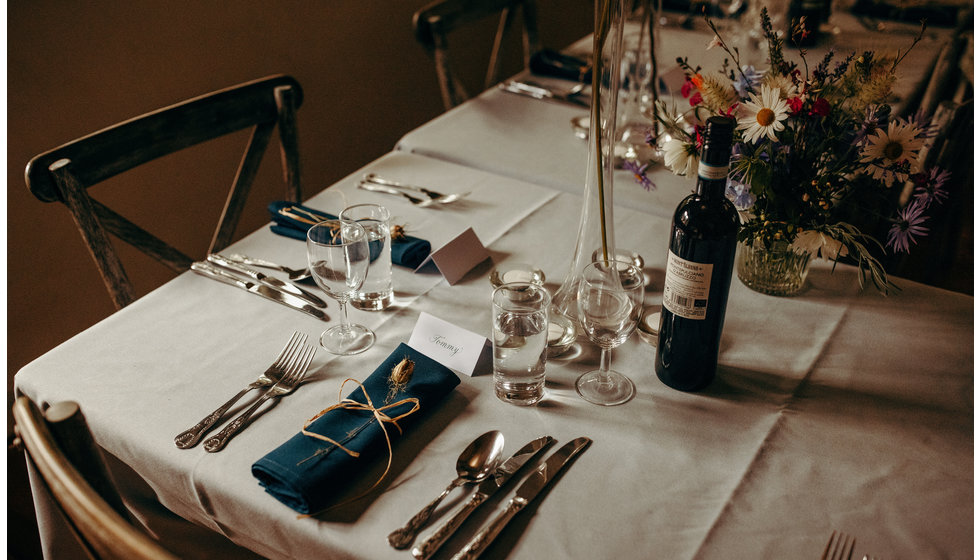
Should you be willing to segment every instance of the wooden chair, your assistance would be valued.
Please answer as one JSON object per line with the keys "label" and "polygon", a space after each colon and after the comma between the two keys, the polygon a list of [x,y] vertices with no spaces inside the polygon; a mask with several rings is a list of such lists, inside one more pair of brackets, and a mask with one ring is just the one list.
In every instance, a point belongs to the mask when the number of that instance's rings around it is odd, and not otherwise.
{"label": "wooden chair", "polygon": [[129,515],[110,478],[102,456],[93,439],[78,405],[72,402],[58,403],[42,413],[29,397],[21,396],[14,401],[13,412],[17,439],[15,443],[24,449],[28,459],[35,467],[54,502],[65,518],[79,542],[91,558],[119,560],[177,560],[174,556],[149,536],[129,522]]}
{"label": "wooden chair", "polygon": [[36,156],[26,166],[26,183],[32,193],[42,202],[61,202],[68,207],[95,261],[117,310],[135,299],[132,285],[108,236],[111,233],[179,273],[187,270],[194,260],[89,196],[88,188],[128,170],[174,152],[251,127],[253,131],[233,182],[210,245],[209,252],[219,251],[230,244],[247,196],[274,129],[278,127],[287,200],[301,201],[300,170],[295,113],[302,101],[302,89],[296,80],[288,76],[271,76],[211,93],[139,116],[88,135]]}
{"label": "wooden chair", "polygon": [[541,49],[537,26],[536,0],[439,0],[427,5],[414,14],[413,21],[416,39],[433,55],[444,104],[447,110],[463,102],[469,97],[453,66],[449,48],[449,36],[454,30],[473,25],[492,16],[500,15],[483,89],[489,88],[499,81],[501,45],[514,19],[516,9],[521,9],[524,23],[522,35],[525,67],[529,66],[531,55]]}

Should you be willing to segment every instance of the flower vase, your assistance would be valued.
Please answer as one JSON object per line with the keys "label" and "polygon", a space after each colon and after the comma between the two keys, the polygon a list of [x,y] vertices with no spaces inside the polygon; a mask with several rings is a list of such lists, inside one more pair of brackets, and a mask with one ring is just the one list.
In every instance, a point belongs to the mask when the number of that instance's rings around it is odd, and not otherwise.
{"label": "flower vase", "polygon": [[552,300],[551,326],[549,334],[549,344],[552,354],[564,351],[574,342],[578,326],[577,290],[584,268],[593,261],[593,253],[603,259],[610,258],[615,252],[613,228],[613,187],[615,166],[614,147],[616,142],[617,106],[621,81],[621,61],[623,54],[623,28],[628,15],[625,7],[630,3],[625,0],[598,0],[596,4],[596,31],[594,35],[593,60],[597,62],[593,71],[593,87],[588,156],[583,202],[576,245],[568,273]]}
{"label": "flower vase", "polygon": [[735,259],[737,276],[743,284],[753,290],[770,295],[783,296],[796,295],[804,289],[812,256],[809,252],[795,250],[790,247],[779,249],[766,249],[759,243],[739,241]]}
{"label": "flower vase", "polygon": [[655,55],[659,26],[657,22],[659,14],[651,0],[644,0],[640,5],[633,24],[624,30],[622,52],[619,62],[621,83],[616,114],[617,127],[615,153],[618,168],[626,161],[649,162],[662,160],[662,156],[655,143],[648,140],[651,136],[656,139],[658,124],[653,116],[659,93],[657,61]]}

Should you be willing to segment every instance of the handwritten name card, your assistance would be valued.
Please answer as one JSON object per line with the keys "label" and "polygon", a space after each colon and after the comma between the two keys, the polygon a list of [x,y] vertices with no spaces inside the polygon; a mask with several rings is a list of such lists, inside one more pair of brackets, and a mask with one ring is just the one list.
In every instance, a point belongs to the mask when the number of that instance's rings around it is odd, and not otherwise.
{"label": "handwritten name card", "polygon": [[490,346],[489,339],[422,311],[410,338],[408,345],[432,359],[451,369],[472,377],[484,354]]}

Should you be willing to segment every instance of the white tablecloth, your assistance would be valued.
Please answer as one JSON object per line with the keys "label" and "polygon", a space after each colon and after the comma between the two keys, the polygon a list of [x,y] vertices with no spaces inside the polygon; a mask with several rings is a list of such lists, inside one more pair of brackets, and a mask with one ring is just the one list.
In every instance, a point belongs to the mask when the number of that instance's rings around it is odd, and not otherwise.
{"label": "white tablecloth", "polygon": [[[490,335],[489,261],[451,287],[437,275],[394,268],[397,307],[380,313],[351,311],[352,318],[376,330],[378,342],[364,354],[346,357],[318,354],[312,381],[259,417],[221,453],[176,449],[172,439],[252,379],[271,361],[294,329],[317,337],[324,322],[188,272],[24,367],[15,377],[17,390],[40,402],[79,401],[99,443],[128,473],[130,501],[171,546],[187,557],[239,557],[181,533],[179,515],[267,558],[409,558],[408,552],[391,550],[384,539],[452,480],[457,453],[473,438],[491,428],[505,433],[507,455],[537,436],[548,434],[562,442],[585,435],[595,442],[548,491],[506,529],[487,557],[540,558],[817,558],[832,530],[845,530],[857,538],[859,552],[891,558],[971,558],[973,538],[973,298],[898,280],[904,291],[889,298],[858,292],[853,268],[815,264],[809,290],[795,298],[761,296],[733,280],[717,380],[704,392],[690,395],[667,388],[653,374],[655,348],[634,337],[614,352],[613,367],[636,381],[637,398],[620,407],[596,407],[576,397],[574,378],[597,365],[599,351],[583,339],[565,356],[549,361],[546,399],[537,407],[519,409],[494,398],[490,375],[467,376],[449,398],[395,445],[394,467],[380,490],[359,502],[306,520],[262,491],[250,473],[250,464],[297,432],[307,418],[334,402],[345,377],[365,377],[401,342],[406,341],[423,310],[481,335]],[[421,156],[394,151],[313,198],[308,204],[330,212],[345,202],[382,202],[413,235],[430,239],[436,248],[467,227],[472,227],[497,261],[532,262],[544,270],[553,289],[564,279],[573,252],[581,196]],[[660,303],[668,228],[667,219],[620,206],[616,211],[616,241],[643,254],[651,281],[645,303]],[[355,189],[355,178],[366,170],[445,191],[473,191],[464,204],[420,210],[397,198]],[[304,264],[304,244],[262,229],[231,249],[290,265]],[[502,493],[451,541],[440,557],[448,557],[509,494]],[[348,496],[378,473],[374,469],[350,482]],[[153,497],[177,515],[162,517]],[[458,491],[446,504],[456,504],[464,495]],[[447,519],[447,506],[434,521]]]}

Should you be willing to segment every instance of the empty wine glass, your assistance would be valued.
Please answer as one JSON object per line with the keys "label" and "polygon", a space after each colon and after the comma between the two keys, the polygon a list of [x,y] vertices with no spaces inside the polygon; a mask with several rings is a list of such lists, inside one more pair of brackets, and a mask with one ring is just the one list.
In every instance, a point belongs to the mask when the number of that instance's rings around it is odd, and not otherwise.
{"label": "empty wine glass", "polygon": [[346,302],[356,293],[366,278],[370,257],[367,234],[361,225],[351,220],[334,219],[320,222],[309,229],[307,236],[307,253],[310,270],[317,285],[332,298],[338,301],[340,308],[340,324],[325,330],[320,337],[320,345],[331,353],[342,355],[356,354],[369,348],[375,341],[375,333],[362,325],[349,324]]}
{"label": "empty wine glass", "polygon": [[643,273],[638,267],[621,261],[599,260],[585,267],[578,287],[577,302],[580,322],[591,341],[601,348],[600,369],[587,372],[576,380],[576,390],[586,400],[595,404],[610,406],[625,403],[635,395],[635,387],[632,381],[623,374],[610,370],[611,350],[624,342],[636,328],[643,309]]}

